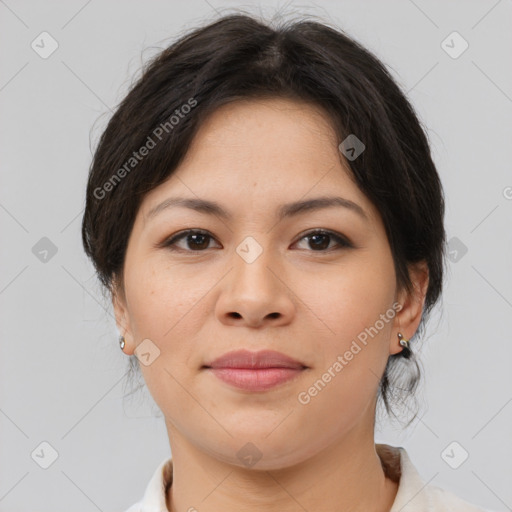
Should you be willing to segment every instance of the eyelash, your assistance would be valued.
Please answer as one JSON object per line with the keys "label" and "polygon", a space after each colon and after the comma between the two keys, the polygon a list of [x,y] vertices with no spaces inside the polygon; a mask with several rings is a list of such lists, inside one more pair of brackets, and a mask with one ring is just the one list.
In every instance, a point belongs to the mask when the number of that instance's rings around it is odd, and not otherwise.
{"label": "eyelash", "polygon": [[[178,248],[175,244],[182,239],[186,239],[188,235],[194,234],[205,235],[211,239],[215,239],[209,232],[197,229],[191,229],[182,231],[163,241],[158,247],[170,249],[171,251],[182,252],[191,252],[195,253],[204,252],[208,249],[198,250],[193,250]],[[298,241],[300,241],[305,238],[309,238],[315,235],[319,235],[328,236],[335,241],[336,241],[340,249],[346,249],[354,247],[352,243],[346,238],[332,231],[320,229],[307,232],[300,237]],[[311,252],[325,253],[330,252],[334,249],[332,249],[318,250],[319,251],[311,250]]]}

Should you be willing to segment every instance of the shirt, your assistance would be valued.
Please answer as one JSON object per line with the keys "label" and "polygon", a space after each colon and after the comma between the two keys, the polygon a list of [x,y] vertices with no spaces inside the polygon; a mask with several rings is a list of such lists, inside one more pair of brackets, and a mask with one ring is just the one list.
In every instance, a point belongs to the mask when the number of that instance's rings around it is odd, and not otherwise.
{"label": "shirt", "polygon": [[[433,485],[426,485],[412,463],[406,450],[402,447],[396,447],[385,444],[376,444],[376,450],[380,458],[386,475],[398,483],[398,490],[390,512],[490,512],[469,503],[465,501],[448,491]],[[126,512],[168,512],[166,505],[166,491],[172,483],[172,457],[162,461],[150,479],[142,499],[130,507]]]}

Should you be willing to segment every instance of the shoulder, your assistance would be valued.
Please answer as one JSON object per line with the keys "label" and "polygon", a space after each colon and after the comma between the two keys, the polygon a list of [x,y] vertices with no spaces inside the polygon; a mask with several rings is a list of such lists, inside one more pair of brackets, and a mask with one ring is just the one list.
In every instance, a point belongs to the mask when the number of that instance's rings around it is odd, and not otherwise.
{"label": "shoulder", "polygon": [[128,508],[125,512],[143,512],[142,504],[141,502],[137,502]]}
{"label": "shoulder", "polygon": [[437,486],[429,485],[426,486],[424,491],[427,495],[429,505],[433,510],[441,512],[490,512],[483,509],[462,499],[451,492]]}
{"label": "shoulder", "polygon": [[166,503],[166,490],[172,483],[172,458],[165,458],[158,466],[151,477],[147,485],[142,499],[129,507],[125,512],[162,512],[167,510]]}
{"label": "shoulder", "polygon": [[437,486],[426,483],[421,477],[411,460],[405,448],[381,444],[377,444],[376,448],[386,474],[392,479],[398,482],[398,491],[390,512],[489,512],[460,498],[453,493]]}

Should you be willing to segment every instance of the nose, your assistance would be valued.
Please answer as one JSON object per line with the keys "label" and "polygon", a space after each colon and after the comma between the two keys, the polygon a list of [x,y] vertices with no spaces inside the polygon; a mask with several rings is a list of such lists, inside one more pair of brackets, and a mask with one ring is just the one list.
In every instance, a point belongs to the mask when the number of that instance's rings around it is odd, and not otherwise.
{"label": "nose", "polygon": [[270,257],[269,251],[265,251],[254,261],[248,262],[235,252],[233,258],[233,268],[221,282],[222,288],[216,306],[216,314],[220,321],[227,325],[234,325],[258,328],[265,326],[281,326],[290,323],[295,313],[295,305],[292,299],[293,294],[282,267],[275,259]]}

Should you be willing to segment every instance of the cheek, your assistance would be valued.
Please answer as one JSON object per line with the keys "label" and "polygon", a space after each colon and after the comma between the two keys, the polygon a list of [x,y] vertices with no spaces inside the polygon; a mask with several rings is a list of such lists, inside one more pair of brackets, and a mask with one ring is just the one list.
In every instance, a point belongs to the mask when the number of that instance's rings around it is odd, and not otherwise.
{"label": "cheek", "polygon": [[316,300],[320,318],[324,322],[319,322],[314,318],[310,321],[321,327],[314,329],[315,350],[318,355],[318,363],[301,390],[302,394],[299,398],[299,410],[313,418],[323,417],[325,421],[324,427],[325,435],[335,439],[340,432],[349,430],[372,406],[377,395],[380,378],[387,362],[389,347],[389,337],[394,315],[392,307],[394,290],[391,279],[383,278],[379,285],[375,285],[379,273],[364,272],[345,275],[338,274],[336,279],[331,280],[324,295],[315,292],[312,300]]}
{"label": "cheek", "polygon": [[311,380],[320,379],[320,388],[327,381],[328,392],[322,391],[323,397],[317,401],[317,405],[325,401],[331,403],[342,399],[346,404],[363,404],[372,399],[378,386],[380,376],[389,357],[389,338],[395,314],[393,307],[395,291],[394,281],[395,277],[391,256],[385,253],[380,257],[368,254],[354,259],[349,264],[329,270],[329,278],[324,277],[317,282],[323,283],[321,288],[310,281],[303,282],[301,289],[306,303],[321,321],[312,316],[311,320],[316,327],[315,332],[317,336],[317,353],[321,354],[318,365]]}
{"label": "cheek", "polygon": [[298,294],[316,315],[318,319],[317,325],[322,331],[335,338],[344,339],[354,336],[376,322],[393,304],[395,293],[395,277],[393,263],[385,253],[381,258],[373,255],[357,255],[344,265],[326,266],[325,272],[308,277],[303,276],[295,282],[301,283],[298,289]]}
{"label": "cheek", "polygon": [[133,328],[137,331],[138,336],[153,338],[163,343],[169,343],[169,339],[186,326],[186,322],[181,321],[192,312],[205,292],[201,283],[186,277],[175,269],[156,260],[152,262],[147,261],[143,264],[131,266],[132,271],[126,275],[126,286]]}
{"label": "cheek", "polygon": [[200,299],[208,292],[207,283],[185,276],[174,269],[160,263],[147,261],[142,265],[131,267],[132,273],[126,275],[125,280],[129,304],[131,327],[137,344],[149,338],[159,350],[159,356],[149,365],[139,364],[145,382],[154,400],[163,411],[171,411],[179,404],[179,409],[185,409],[189,398],[179,383],[186,383],[193,366],[197,364],[194,356],[197,349],[197,316],[203,314],[203,303]]}

